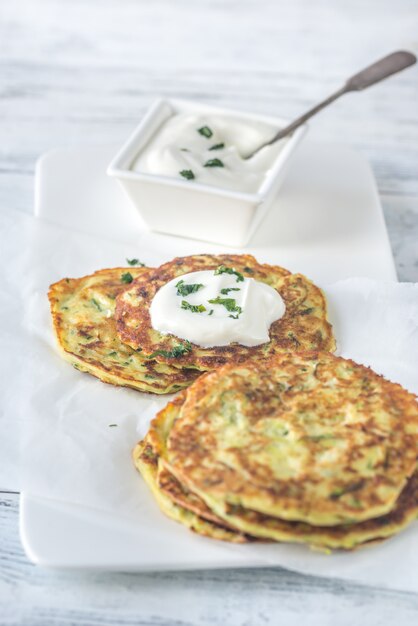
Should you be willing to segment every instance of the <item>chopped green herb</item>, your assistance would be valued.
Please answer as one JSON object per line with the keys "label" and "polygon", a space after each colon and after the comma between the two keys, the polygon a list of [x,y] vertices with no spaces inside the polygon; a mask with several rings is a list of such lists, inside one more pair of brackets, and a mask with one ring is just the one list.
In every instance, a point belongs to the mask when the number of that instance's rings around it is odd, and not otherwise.
{"label": "chopped green herb", "polygon": [[242,270],[248,273],[253,274],[254,272],[254,270],[252,268],[248,267],[244,267],[244,270]]}
{"label": "chopped green herb", "polygon": [[214,311],[215,310],[211,309],[208,314],[209,316],[213,314]]}
{"label": "chopped green herb", "polygon": [[221,294],[226,295],[231,291],[240,291],[240,288],[224,288],[222,289],[221,290]]}
{"label": "chopped green herb", "polygon": [[206,307],[202,304],[198,305],[193,305],[188,302],[184,299],[181,304],[181,308],[187,310],[189,310],[194,313],[200,313],[206,311]]}
{"label": "chopped green herb", "polygon": [[115,424],[109,424],[108,427],[116,427],[119,425]]}
{"label": "chopped green herb", "polygon": [[331,493],[330,496],[331,499],[337,499],[342,496],[346,494],[352,493],[361,489],[364,485],[364,480],[362,480],[340,487],[335,488]]}
{"label": "chopped green herb", "polygon": [[61,306],[61,310],[69,310],[69,307],[67,306]]}
{"label": "chopped green herb", "polygon": [[198,129],[197,130],[198,133],[207,138],[211,138],[213,134],[212,130],[207,126],[204,126]]}
{"label": "chopped green herb", "polygon": [[333,499],[337,499],[340,497],[345,493],[345,489],[342,487],[338,487],[332,491],[330,495],[330,499],[335,500]]}
{"label": "chopped green herb", "polygon": [[130,272],[126,272],[121,275],[121,279],[122,283],[129,284],[133,281],[133,277],[131,273]]}
{"label": "chopped green herb", "polygon": [[98,311],[102,312],[102,308],[98,301],[94,298],[93,297],[90,301],[96,308]]}
{"label": "chopped green herb", "polygon": [[147,459],[150,461],[154,461],[156,460],[156,456],[153,450],[150,446],[147,446],[142,453],[142,457]]}
{"label": "chopped green herb", "polygon": [[137,352],[142,352],[142,348],[140,347],[135,350]]}
{"label": "chopped green herb", "polygon": [[315,435],[309,436],[306,438],[314,442],[318,442],[324,440],[328,440],[335,439],[335,436],[331,434],[324,434],[320,435]]}
{"label": "chopped green herb", "polygon": [[145,374],[144,378],[145,377],[147,379],[156,379],[156,376],[151,375],[149,374]]}
{"label": "chopped green herb", "polygon": [[203,284],[187,284],[182,280],[181,280],[175,285],[177,289],[177,295],[186,296],[192,293],[196,292],[204,286]]}
{"label": "chopped green herb", "polygon": [[195,176],[192,170],[182,170],[178,172],[180,175],[188,180],[191,180],[195,178]]}
{"label": "chopped green herb", "polygon": [[218,158],[214,158],[207,161],[204,165],[204,167],[224,167],[224,166],[223,162],[219,159]]}
{"label": "chopped green herb", "polygon": [[314,311],[314,307],[310,307],[305,309],[300,312],[300,315],[306,315],[310,314]]}
{"label": "chopped green herb", "polygon": [[185,344],[179,344],[169,351],[165,350],[157,350],[148,357],[151,359],[158,355],[163,356],[167,358],[178,358],[186,354],[192,350],[192,346],[191,346],[190,342],[186,341]]}
{"label": "chopped green herb", "polygon": [[129,259],[127,258],[126,260],[128,264],[128,265],[133,266],[145,267],[145,264],[140,261],[140,260],[135,258],[131,259]]}
{"label": "chopped green herb", "polygon": [[294,346],[298,346],[300,345],[300,341],[297,338],[292,332],[288,332],[288,338],[296,345]]}
{"label": "chopped green herb", "polygon": [[224,143],[218,143],[209,148],[210,151],[222,149],[226,146],[225,145]]}
{"label": "chopped green herb", "polygon": [[218,297],[209,301],[209,303],[214,304],[218,304],[224,306],[229,312],[237,314],[235,315],[230,315],[233,319],[237,319],[242,312],[242,308],[236,304],[236,300],[231,298],[222,298]]}
{"label": "chopped green herb", "polygon": [[113,351],[109,353],[108,356],[112,357],[117,356],[117,352],[115,351]]}
{"label": "chopped green herb", "polygon": [[221,265],[215,270],[214,274],[216,275],[225,274],[223,273],[234,275],[237,277],[236,282],[240,282],[244,281],[244,276],[239,272],[233,268],[230,268],[223,265]]}

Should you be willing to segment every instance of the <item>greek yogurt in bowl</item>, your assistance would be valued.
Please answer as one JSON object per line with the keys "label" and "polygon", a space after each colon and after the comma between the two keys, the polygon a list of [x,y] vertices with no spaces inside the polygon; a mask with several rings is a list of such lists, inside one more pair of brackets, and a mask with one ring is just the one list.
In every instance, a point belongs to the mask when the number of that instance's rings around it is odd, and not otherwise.
{"label": "greek yogurt in bowl", "polygon": [[131,167],[132,171],[177,178],[182,177],[187,180],[228,190],[247,193],[257,193],[274,164],[278,155],[287,143],[287,138],[263,148],[250,159],[245,157],[273,137],[278,128],[269,124],[241,119],[231,115],[218,114],[178,113],[168,118],[135,159]]}
{"label": "greek yogurt in bowl", "polygon": [[281,185],[289,158],[305,132],[307,127],[300,127],[288,138],[266,147],[248,160],[246,156],[273,137],[277,130],[286,125],[288,120],[279,119],[249,114],[187,101],[170,99],[156,101],[108,167],[107,173],[118,180],[150,230],[237,247],[245,246],[270,207]]}

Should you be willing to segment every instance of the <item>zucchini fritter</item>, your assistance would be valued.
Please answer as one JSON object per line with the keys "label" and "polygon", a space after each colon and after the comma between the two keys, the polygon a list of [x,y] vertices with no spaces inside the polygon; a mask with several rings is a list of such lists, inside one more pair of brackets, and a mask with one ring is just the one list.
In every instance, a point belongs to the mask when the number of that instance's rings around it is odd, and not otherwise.
{"label": "zucchini fritter", "polygon": [[[141,347],[145,354],[154,354],[159,362],[174,363],[178,366],[198,369],[203,371],[213,369],[228,362],[241,362],[247,359],[264,359],[276,353],[305,350],[319,350],[332,351],[336,348],[331,326],[327,320],[325,299],[320,289],[301,274],[292,274],[281,267],[259,264],[251,255],[196,255],[175,259],[150,272],[148,276],[140,277],[133,282],[131,286],[118,297],[115,316],[119,335],[122,341],[135,349]],[[222,265],[233,267],[244,275],[268,284],[279,292],[286,305],[285,315],[270,326],[270,341],[258,346],[248,347],[235,343],[223,347],[204,348],[192,343],[187,343],[187,349],[181,350],[186,342],[170,334],[162,334],[152,328],[149,309],[154,296],[161,287],[174,278],[195,271],[215,269]]]}
{"label": "zucchini fritter", "polygon": [[52,285],[48,294],[56,337],[63,357],[80,370],[91,374],[107,383],[134,388],[136,390],[158,394],[171,393],[189,385],[196,377],[197,373],[192,370],[180,369],[148,358],[140,351],[125,345],[120,341],[116,331],[116,324],[113,317],[116,296],[128,287],[122,276],[136,278],[145,277],[150,273],[150,269],[129,267],[129,271],[125,268],[103,269],[91,275],[76,279],[65,278]]}
{"label": "zucchini fritter", "polygon": [[311,352],[278,355],[265,362],[247,362],[241,365],[229,365],[200,377],[189,390],[180,415],[168,436],[166,456],[169,466],[180,482],[202,498],[219,516],[230,507],[242,507],[284,519],[326,526],[363,521],[389,513],[416,467],[418,444],[418,407],[415,396],[361,365],[326,353]]}

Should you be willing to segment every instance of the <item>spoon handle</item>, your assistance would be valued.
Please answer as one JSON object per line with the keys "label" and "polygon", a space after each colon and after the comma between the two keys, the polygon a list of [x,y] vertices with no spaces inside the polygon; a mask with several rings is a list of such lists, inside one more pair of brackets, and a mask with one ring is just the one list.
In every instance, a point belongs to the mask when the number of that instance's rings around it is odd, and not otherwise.
{"label": "spoon handle", "polygon": [[377,83],[406,68],[414,64],[417,60],[414,54],[406,51],[397,51],[386,56],[353,76],[347,80],[345,86],[347,91],[357,91],[362,90]]}
{"label": "spoon handle", "polygon": [[261,146],[252,154],[247,159],[264,146],[270,145],[280,139],[285,137],[317,113],[346,93],[352,91],[359,91],[377,83],[402,70],[416,63],[416,57],[412,53],[404,51],[398,51],[388,55],[349,78],[342,87],[287,126],[279,131],[272,139]]}
{"label": "spoon handle", "polygon": [[313,107],[280,131],[268,142],[259,147],[257,151],[262,147],[272,144],[290,134],[297,128],[320,111],[328,106],[348,91],[346,85],[344,86]]}

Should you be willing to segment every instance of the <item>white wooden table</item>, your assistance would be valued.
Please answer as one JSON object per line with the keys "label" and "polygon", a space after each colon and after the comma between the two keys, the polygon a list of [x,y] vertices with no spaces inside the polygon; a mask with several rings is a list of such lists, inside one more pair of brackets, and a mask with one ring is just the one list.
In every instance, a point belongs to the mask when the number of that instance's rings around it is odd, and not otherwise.
{"label": "white wooden table", "polygon": [[[338,86],[344,77],[393,49],[402,48],[418,51],[418,0],[341,0],[337,3],[330,0],[118,0],[17,0],[0,4],[0,206],[31,212],[34,164],[38,155],[52,147],[124,140],[154,96],[163,95],[193,98],[269,114],[293,116]],[[33,567],[24,556],[18,536],[18,494],[0,492],[0,624],[90,624],[218,625],[298,624],[339,625],[395,623],[399,626],[418,624],[418,594],[399,593],[299,575],[276,569],[136,575],[126,574],[57,573]],[[365,93],[347,96],[312,124],[312,136],[329,140],[337,137],[367,155],[377,177],[400,280],[418,281],[418,68],[413,69]]]}

